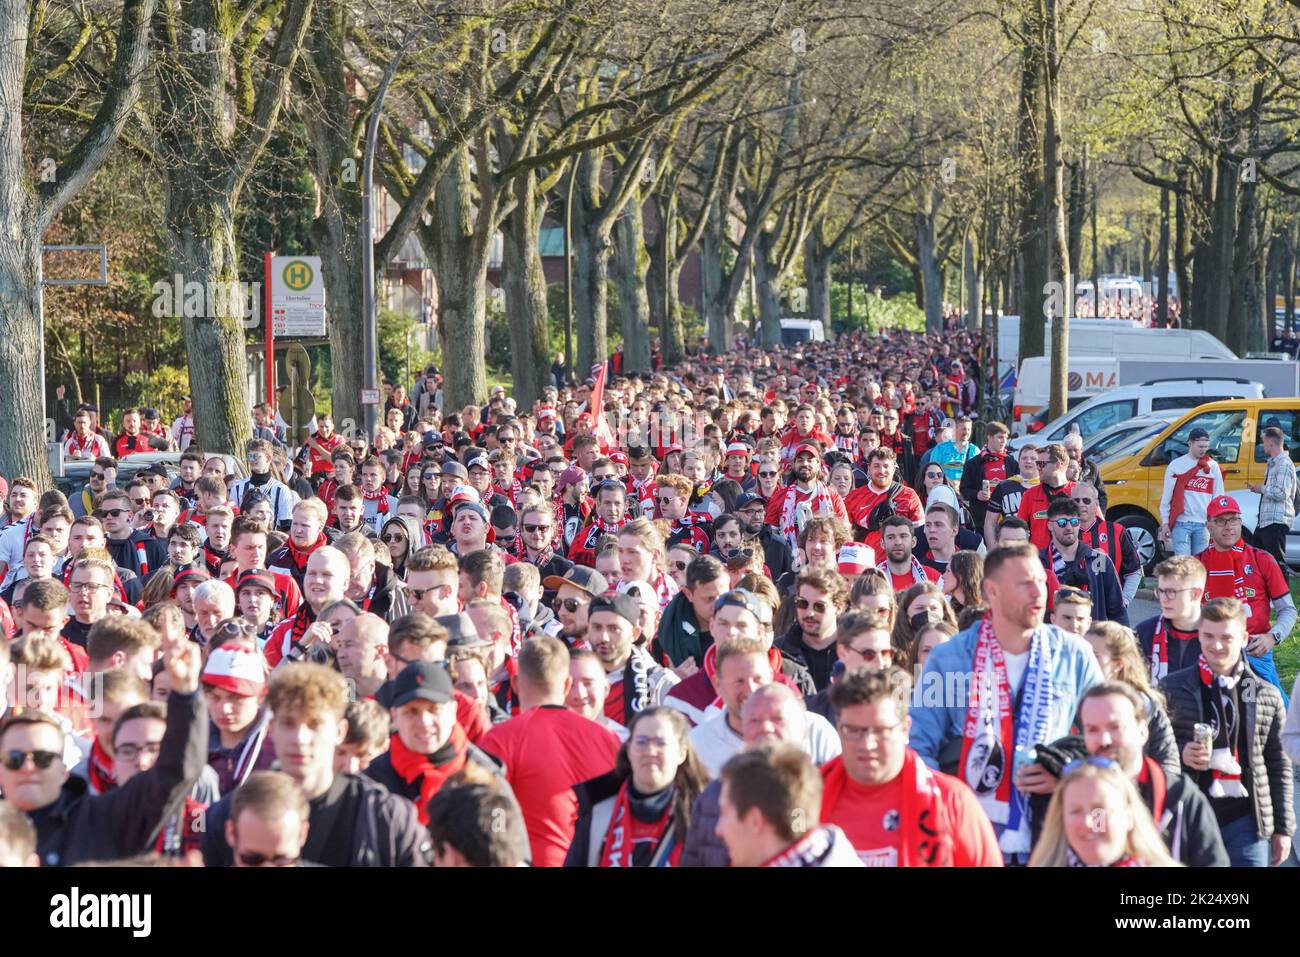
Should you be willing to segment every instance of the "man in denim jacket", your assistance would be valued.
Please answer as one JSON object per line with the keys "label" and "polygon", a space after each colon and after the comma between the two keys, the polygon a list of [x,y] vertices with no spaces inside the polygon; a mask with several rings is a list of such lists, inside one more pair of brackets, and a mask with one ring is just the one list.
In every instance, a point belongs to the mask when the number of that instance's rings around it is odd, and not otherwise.
{"label": "man in denim jacket", "polygon": [[914,691],[910,744],[929,766],[957,776],[970,786],[993,823],[1007,864],[1026,863],[1031,846],[1027,794],[1049,792],[1055,782],[1034,760],[1036,747],[1069,733],[1084,692],[1103,678],[1088,644],[1043,621],[1046,604],[1046,573],[1035,549],[1027,543],[1013,543],[996,549],[986,558],[984,588],[990,615],[933,650]]}

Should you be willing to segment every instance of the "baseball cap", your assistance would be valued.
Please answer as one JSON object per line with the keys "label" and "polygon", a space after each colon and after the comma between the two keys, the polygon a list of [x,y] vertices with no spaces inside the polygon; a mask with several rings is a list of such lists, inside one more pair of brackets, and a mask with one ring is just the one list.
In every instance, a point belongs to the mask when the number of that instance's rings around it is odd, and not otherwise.
{"label": "baseball cap", "polygon": [[207,581],[212,577],[206,569],[198,568],[184,568],[177,571],[174,577],[170,595],[174,596],[179,586],[187,581],[196,586],[202,582]]}
{"label": "baseball cap", "polygon": [[760,623],[771,622],[771,609],[755,595],[746,589],[733,589],[720,596],[715,603],[714,609],[715,613],[724,607],[731,606],[741,607],[749,611]]}
{"label": "baseball cap", "polygon": [[491,644],[490,640],[480,636],[470,615],[464,611],[459,613],[441,616],[433,619],[447,630],[448,636],[448,651],[468,648]]}
{"label": "baseball cap", "polygon": [[443,704],[453,700],[454,693],[451,679],[446,669],[441,664],[420,660],[407,665],[394,679],[388,707],[396,708],[415,700],[425,700],[437,704]]}
{"label": "baseball cap", "polygon": [[1211,519],[1224,514],[1241,514],[1241,508],[1235,499],[1231,496],[1223,495],[1212,499],[1207,509],[1207,517]]}
{"label": "baseball cap", "polygon": [[422,443],[424,447],[440,447],[445,445],[445,441],[441,433],[437,431],[429,431],[424,437]]}
{"label": "baseball cap", "polygon": [[465,510],[473,511],[479,515],[486,523],[490,523],[490,515],[486,507],[477,501],[467,500],[463,500],[454,504],[452,508],[452,515],[458,515]]}
{"label": "baseball cap", "polygon": [[621,451],[616,451],[609,453],[608,458],[613,462],[625,466],[625,467],[629,465],[629,459],[627,454]]}
{"label": "baseball cap", "polygon": [[1197,427],[1191,430],[1188,436],[1188,441],[1194,441],[1198,439],[1207,439],[1210,437],[1208,432],[1205,428]]}
{"label": "baseball cap", "polygon": [[260,694],[266,685],[266,671],[265,660],[261,654],[242,645],[224,644],[210,651],[201,679],[204,684],[222,689],[241,696],[252,697]]}
{"label": "baseball cap", "polygon": [[557,489],[561,491],[572,485],[583,483],[587,480],[587,473],[580,467],[575,465],[567,468],[562,472],[557,483]]}
{"label": "baseball cap", "polygon": [[860,575],[875,567],[875,554],[871,546],[861,542],[847,542],[841,548],[838,555],[838,570],[841,575]]}
{"label": "baseball cap", "polygon": [[576,587],[594,596],[603,594],[610,589],[606,578],[592,568],[580,565],[575,565],[558,576],[554,575],[548,576],[543,580],[543,588],[553,591],[566,584]]}
{"label": "baseball cap", "polygon": [[621,594],[627,595],[639,601],[643,608],[650,610],[657,615],[660,609],[659,597],[655,589],[648,583],[642,580],[620,581],[615,590]]}
{"label": "baseball cap", "polygon": [[447,504],[449,508],[454,508],[455,505],[461,502],[478,502],[479,498],[476,490],[470,486],[464,485],[454,485],[447,496]]}
{"label": "baseball cap", "polygon": [[491,467],[487,457],[481,455],[473,458],[469,461],[466,467],[467,469],[479,468],[490,472]]}
{"label": "baseball cap", "polygon": [[725,454],[726,457],[735,456],[748,456],[751,451],[749,447],[743,443],[737,442],[728,445]]}
{"label": "baseball cap", "polygon": [[276,587],[274,579],[268,571],[260,569],[249,569],[239,574],[236,580],[235,589],[236,595],[243,587],[252,586],[260,587],[276,595]]}
{"label": "baseball cap", "polygon": [[795,450],[794,457],[798,457],[802,453],[807,452],[820,459],[822,453],[819,447],[812,443],[805,442],[800,444]]}
{"label": "baseball cap", "polygon": [[765,506],[767,505],[767,499],[760,494],[747,492],[740,495],[736,500],[735,510],[739,511],[756,502]]}
{"label": "baseball cap", "polygon": [[447,461],[442,464],[441,469],[443,475],[451,475],[462,480],[468,480],[468,472],[464,465],[455,461]]}
{"label": "baseball cap", "polygon": [[599,595],[593,599],[588,608],[588,616],[598,612],[612,612],[635,626],[639,624],[641,608],[640,602],[630,595],[613,591]]}

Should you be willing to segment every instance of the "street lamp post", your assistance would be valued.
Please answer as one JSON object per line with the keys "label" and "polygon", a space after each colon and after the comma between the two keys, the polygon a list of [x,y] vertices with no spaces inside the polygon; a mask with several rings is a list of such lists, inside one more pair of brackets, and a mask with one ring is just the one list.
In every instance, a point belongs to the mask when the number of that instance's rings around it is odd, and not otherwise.
{"label": "street lamp post", "polygon": [[[436,19],[450,4],[442,3],[431,12],[425,24],[411,33],[385,68],[368,121],[363,155],[361,229],[363,320],[363,363],[364,389],[374,395],[378,390],[378,329],[375,284],[373,190],[374,163],[379,125],[387,92],[404,56],[413,45],[434,23]],[[365,404],[363,414],[367,436],[372,438],[378,423],[379,405],[375,402]]]}

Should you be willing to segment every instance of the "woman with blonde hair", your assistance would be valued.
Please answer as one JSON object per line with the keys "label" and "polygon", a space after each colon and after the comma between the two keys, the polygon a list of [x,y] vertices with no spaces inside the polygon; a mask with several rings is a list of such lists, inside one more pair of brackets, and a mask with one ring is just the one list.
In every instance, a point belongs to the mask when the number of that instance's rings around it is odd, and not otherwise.
{"label": "woman with blonde hair", "polygon": [[1116,763],[1105,757],[1091,756],[1068,763],[1048,809],[1042,833],[1029,861],[1031,867],[1091,866],[1098,867],[1179,866],[1169,853],[1137,789]]}
{"label": "woman with blonde hair", "polygon": [[1105,679],[1124,682],[1132,687],[1144,701],[1148,723],[1148,735],[1144,753],[1158,762],[1169,773],[1182,773],[1179,750],[1168,714],[1164,695],[1150,683],[1149,667],[1143,656],[1135,633],[1132,629],[1111,621],[1093,622],[1084,637],[1094,652]]}
{"label": "woman with blonde hair", "polygon": [[677,581],[667,573],[667,563],[665,539],[659,524],[643,516],[627,524],[617,532],[619,578],[620,582],[643,581],[652,586],[658,595],[661,614],[680,589]]}
{"label": "woman with blonde hair", "polygon": [[909,654],[920,631],[930,625],[939,622],[949,624],[955,629],[957,622],[951,606],[944,600],[942,589],[938,583],[926,581],[914,584],[903,591],[898,601],[898,611],[891,636],[896,658],[907,656],[906,668],[913,664]]}

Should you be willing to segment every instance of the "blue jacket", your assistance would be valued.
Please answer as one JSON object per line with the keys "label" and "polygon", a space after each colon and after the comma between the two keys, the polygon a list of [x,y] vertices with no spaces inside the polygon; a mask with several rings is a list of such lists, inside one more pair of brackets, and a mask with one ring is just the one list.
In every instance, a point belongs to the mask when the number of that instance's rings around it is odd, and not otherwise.
{"label": "blue jacket", "polygon": [[[930,653],[912,699],[910,745],[929,766],[961,778],[959,765],[968,704],[966,694],[972,673],[979,628],[977,623],[936,648]],[[1049,743],[1071,733],[1078,706],[1085,690],[1104,679],[1089,644],[1052,625],[1039,625],[1039,633],[1047,636],[1052,653],[1052,700],[1050,720],[1040,743]],[[1018,709],[1013,706],[1013,722],[1018,720]],[[1015,688],[1013,693],[1018,703],[1020,688]]]}
{"label": "blue jacket", "polygon": [[[1092,621],[1113,621],[1126,626],[1130,625],[1118,572],[1109,556],[1103,551],[1093,549],[1080,542],[1074,560],[1075,564],[1087,573],[1088,581],[1088,591],[1092,601]],[[1041,549],[1039,555],[1042,566],[1050,572],[1052,565],[1049,549]]]}

